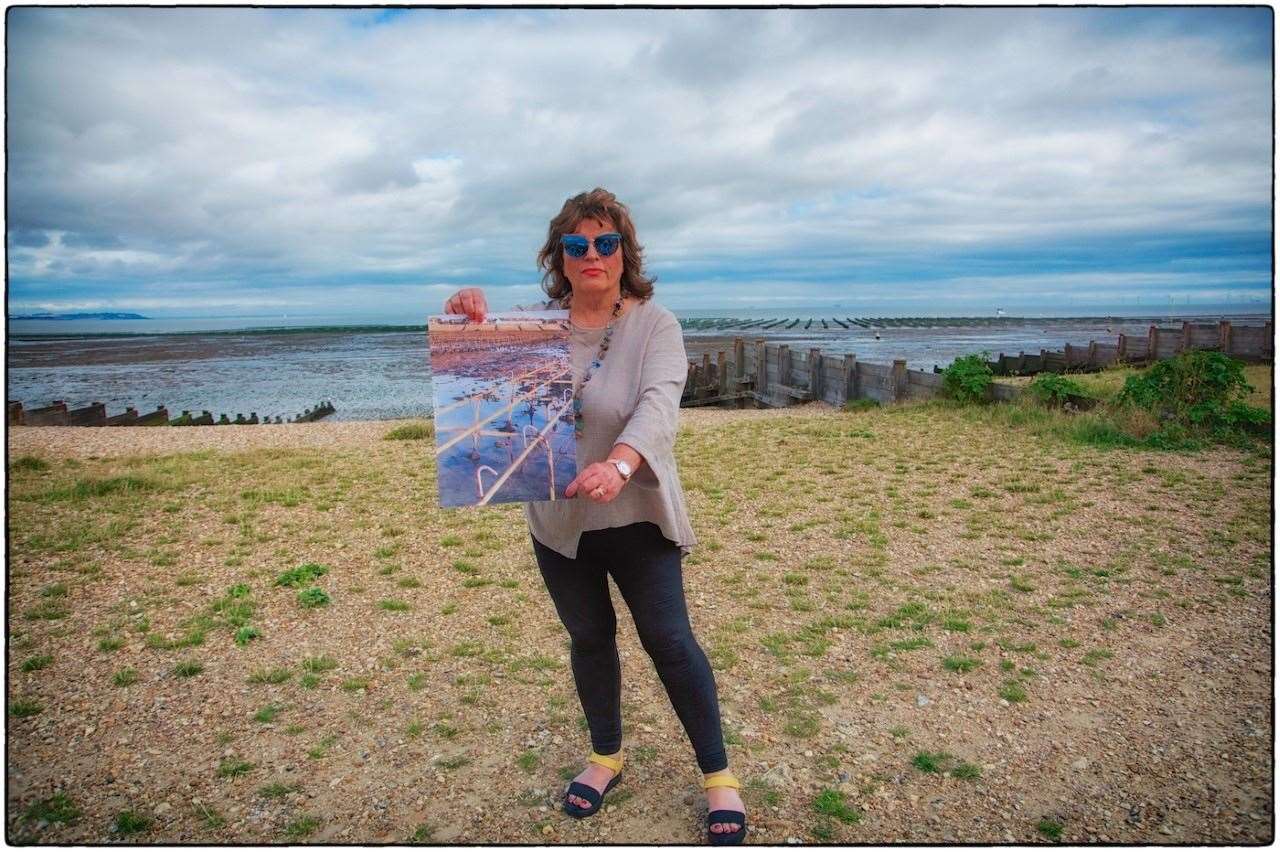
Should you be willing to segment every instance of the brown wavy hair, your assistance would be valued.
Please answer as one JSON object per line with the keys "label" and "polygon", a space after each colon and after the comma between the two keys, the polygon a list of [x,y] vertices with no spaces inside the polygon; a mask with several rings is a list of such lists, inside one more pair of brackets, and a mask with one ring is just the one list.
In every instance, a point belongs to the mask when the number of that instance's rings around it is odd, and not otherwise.
{"label": "brown wavy hair", "polygon": [[537,256],[537,265],[543,272],[542,286],[547,295],[567,306],[572,296],[571,284],[565,275],[561,237],[572,232],[586,219],[611,222],[622,238],[623,268],[620,283],[621,294],[631,294],[642,301],[651,297],[656,278],[646,274],[643,267],[643,247],[638,243],[629,210],[614,194],[598,187],[588,192],[584,192],[566,200],[560,212],[550,222],[546,241]]}

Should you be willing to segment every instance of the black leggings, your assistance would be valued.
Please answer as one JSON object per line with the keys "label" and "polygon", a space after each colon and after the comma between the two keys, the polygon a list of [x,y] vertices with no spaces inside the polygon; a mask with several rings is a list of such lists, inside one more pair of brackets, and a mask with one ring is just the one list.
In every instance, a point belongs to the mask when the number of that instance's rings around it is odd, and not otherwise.
{"label": "black leggings", "polygon": [[621,669],[616,640],[616,619],[605,575],[611,574],[634,618],[641,643],[651,659],[694,749],[702,773],[727,769],[715,682],[708,660],[691,631],[682,584],[681,551],[655,524],[644,522],[621,527],[582,532],[576,560],[567,558],[533,539],[534,554],[557,611],[570,637],[572,671],[590,731],[593,749],[599,754],[614,754],[622,747]]}

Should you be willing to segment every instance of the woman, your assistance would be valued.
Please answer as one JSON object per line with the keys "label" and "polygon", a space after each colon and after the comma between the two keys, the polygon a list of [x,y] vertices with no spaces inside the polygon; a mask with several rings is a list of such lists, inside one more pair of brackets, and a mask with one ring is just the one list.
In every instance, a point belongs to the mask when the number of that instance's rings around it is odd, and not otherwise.
{"label": "woman", "polygon": [[[533,548],[545,583],[570,638],[572,671],[591,735],[592,751],[585,768],[570,785],[564,799],[564,812],[579,819],[596,813],[604,795],[622,779],[621,675],[616,640],[616,621],[606,577],[611,574],[634,618],[641,643],[650,656],[695,752],[708,802],[708,839],[713,845],[740,844],[747,831],[738,781],[727,768],[715,682],[707,659],[691,631],[682,584],[681,559],[695,542],[673,455],[679,402],[688,370],[681,329],[671,312],[653,301],[653,280],[644,274],[642,253],[628,209],[610,193],[600,188],[570,198],[550,224],[547,239],[537,258],[550,301],[540,307],[569,309],[578,475],[564,490],[566,499],[525,504]],[[488,305],[480,288],[458,290],[446,303],[444,311],[483,321]]]}

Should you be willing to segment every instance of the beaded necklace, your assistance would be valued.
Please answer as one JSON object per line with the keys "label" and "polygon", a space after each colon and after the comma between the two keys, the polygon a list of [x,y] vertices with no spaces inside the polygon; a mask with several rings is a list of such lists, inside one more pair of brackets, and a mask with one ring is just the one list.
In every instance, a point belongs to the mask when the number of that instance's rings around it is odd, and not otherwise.
{"label": "beaded necklace", "polygon": [[588,366],[581,381],[576,388],[573,401],[574,423],[575,437],[582,437],[584,430],[584,419],[582,413],[582,394],[594,370],[600,367],[607,353],[611,337],[615,326],[615,322],[621,310],[623,303],[623,298],[621,294],[615,303],[595,358]]}

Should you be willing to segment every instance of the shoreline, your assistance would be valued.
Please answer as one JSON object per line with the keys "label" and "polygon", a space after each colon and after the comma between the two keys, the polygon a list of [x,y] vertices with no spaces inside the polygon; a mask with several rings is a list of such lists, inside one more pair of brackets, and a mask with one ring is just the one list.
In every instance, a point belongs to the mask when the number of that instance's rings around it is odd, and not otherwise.
{"label": "shoreline", "polygon": [[[7,439],[11,460],[26,455],[56,458],[115,458],[143,455],[167,455],[211,450],[224,453],[248,452],[263,449],[322,449],[377,446],[393,428],[411,422],[432,422],[430,415],[382,420],[323,421],[306,423],[161,427],[9,426]],[[733,420],[756,419],[783,416],[816,417],[835,413],[840,410],[820,401],[781,409],[724,409],[710,408],[680,409],[680,429],[696,429]],[[434,441],[417,441],[428,454],[434,447]]]}

